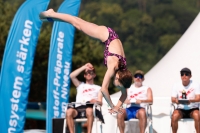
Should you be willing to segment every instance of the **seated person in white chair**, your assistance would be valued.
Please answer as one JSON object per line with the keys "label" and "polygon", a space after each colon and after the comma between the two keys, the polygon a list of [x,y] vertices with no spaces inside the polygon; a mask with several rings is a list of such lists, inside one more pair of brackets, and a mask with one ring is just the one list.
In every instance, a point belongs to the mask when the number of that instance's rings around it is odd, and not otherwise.
{"label": "seated person in white chair", "polygon": [[[100,89],[102,88],[99,86],[94,84],[94,78],[96,77],[95,70],[92,64],[88,63],[85,64],[85,65],[73,71],[70,75],[70,77],[73,83],[77,88],[76,103],[96,103],[100,105],[102,105],[102,95]],[[90,133],[91,133],[93,124],[94,117],[93,114],[93,105],[83,105],[77,104],[75,108],[68,108],[66,112],[66,118],[68,127],[70,131],[70,133],[74,133],[74,120],[72,119],[81,118],[87,118],[87,132]],[[85,83],[78,80],[77,76],[84,71],[84,73]]]}
{"label": "seated person in white chair", "polygon": [[[151,88],[142,84],[144,80],[144,72],[140,70],[137,70],[135,73],[133,78],[134,82],[128,90],[127,88],[127,94],[128,94],[127,98],[125,102],[128,106],[128,107],[129,108],[123,109],[123,114],[118,113],[117,116],[117,121],[120,133],[124,133],[125,125],[124,120],[129,120],[133,118],[139,119],[139,123],[140,133],[144,133],[145,131],[146,126],[147,122],[147,118],[145,110],[145,108],[144,108],[147,104],[148,103],[152,103],[153,101],[153,96]],[[131,106],[131,103],[135,103],[134,104],[133,106]]]}
{"label": "seated person in white chair", "polygon": [[[177,109],[173,112],[171,120],[172,132],[175,133],[177,132],[178,126],[178,120],[182,118],[193,118],[194,120],[196,131],[196,133],[200,133],[200,122],[199,107],[199,103],[196,102],[200,102],[200,85],[197,83],[189,79],[192,77],[191,70],[188,68],[184,68],[180,71],[181,79],[182,81],[175,84],[172,89],[171,99],[172,103],[174,103],[178,104],[178,105]],[[179,99],[188,99],[188,103],[186,104],[179,104]]]}

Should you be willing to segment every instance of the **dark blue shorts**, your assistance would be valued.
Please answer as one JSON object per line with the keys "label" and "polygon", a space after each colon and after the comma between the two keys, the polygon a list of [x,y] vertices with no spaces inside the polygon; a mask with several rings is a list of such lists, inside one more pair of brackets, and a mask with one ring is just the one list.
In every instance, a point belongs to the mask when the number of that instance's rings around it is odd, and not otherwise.
{"label": "dark blue shorts", "polygon": [[139,109],[143,108],[141,107],[137,107],[133,106],[133,107],[126,108],[127,118],[127,120],[130,120],[132,118],[136,118],[136,115]]}

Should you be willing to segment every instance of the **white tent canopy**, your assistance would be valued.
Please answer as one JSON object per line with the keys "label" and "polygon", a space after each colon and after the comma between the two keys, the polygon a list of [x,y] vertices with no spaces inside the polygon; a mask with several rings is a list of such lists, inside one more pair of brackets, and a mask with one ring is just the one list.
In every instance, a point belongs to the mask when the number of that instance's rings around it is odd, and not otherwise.
{"label": "white tent canopy", "polygon": [[146,81],[145,79],[144,84],[148,85],[152,88],[154,97],[167,97],[171,95],[171,89],[173,84],[181,80],[180,75],[180,71],[183,67],[187,67],[191,69],[192,73],[192,77],[191,79],[196,81],[199,82],[200,80],[200,60],[199,62],[200,56],[200,13],[196,18],[185,33],[184,34],[179,40],[163,58],[145,75]]}
{"label": "white tent canopy", "polygon": [[[169,116],[171,91],[172,87],[175,82],[181,82],[180,74],[180,70],[185,67],[188,67],[192,72],[192,77],[191,79],[197,82],[200,82],[200,15],[199,13],[186,32],[184,34],[179,40],[163,58],[147,73],[145,75],[145,79],[144,84],[152,88],[154,100],[153,107],[152,105],[153,111],[153,125],[155,132],[161,133],[169,132],[170,126],[170,118]],[[107,126],[103,126],[103,132],[107,132],[112,131],[117,127],[112,125],[117,123],[115,119],[107,114],[107,104],[104,100],[105,105],[104,108],[106,118],[105,122]],[[112,95],[111,94],[111,99],[116,103],[122,93],[118,92]],[[193,128],[188,131],[192,131],[194,126],[195,125],[191,124],[190,128]],[[187,132],[184,128],[184,130],[178,132]]]}

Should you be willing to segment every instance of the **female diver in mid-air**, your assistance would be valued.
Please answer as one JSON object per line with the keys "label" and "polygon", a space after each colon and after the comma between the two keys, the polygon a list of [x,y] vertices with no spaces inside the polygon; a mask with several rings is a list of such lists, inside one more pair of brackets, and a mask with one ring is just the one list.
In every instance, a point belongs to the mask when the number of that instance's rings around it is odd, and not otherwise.
{"label": "female diver in mid-air", "polygon": [[[109,113],[122,113],[120,109],[127,96],[127,94],[126,89],[127,89],[131,86],[132,80],[132,75],[130,71],[127,68],[126,60],[122,44],[118,36],[113,29],[110,28],[105,26],[100,26],[93,23],[88,22],[78,17],[67,14],[55,12],[54,11],[53,9],[50,9],[41,13],[40,14],[40,19],[44,21],[60,21],[69,23],[79,30],[92,37],[100,40],[105,44],[104,57],[104,63],[106,67],[107,65],[107,70],[104,77],[101,90],[103,96],[111,108]],[[113,82],[116,87],[120,89],[122,93],[116,106],[113,103],[110,97],[108,90],[109,84],[111,80],[112,77],[114,77],[114,81]]]}

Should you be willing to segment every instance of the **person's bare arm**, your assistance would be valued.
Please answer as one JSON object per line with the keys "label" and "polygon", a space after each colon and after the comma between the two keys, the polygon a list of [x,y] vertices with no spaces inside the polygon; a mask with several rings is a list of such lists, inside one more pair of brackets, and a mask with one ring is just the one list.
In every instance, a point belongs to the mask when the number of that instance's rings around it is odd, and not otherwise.
{"label": "person's bare arm", "polygon": [[147,99],[145,100],[136,99],[136,104],[145,103],[153,103],[153,94],[151,88],[148,88],[147,91]]}
{"label": "person's bare arm", "polygon": [[189,99],[189,103],[196,102],[200,102],[200,95],[198,93],[196,96],[195,94],[195,99]]}
{"label": "person's bare arm", "polygon": [[98,93],[98,99],[94,99],[90,100],[90,103],[96,103],[100,105],[102,105],[102,94],[100,90]]}
{"label": "person's bare arm", "polygon": [[113,108],[114,106],[110,97],[110,95],[108,89],[111,79],[115,73],[116,59],[116,57],[110,56],[108,57],[107,58],[107,70],[104,77],[101,90],[103,96],[110,107]]}
{"label": "person's bare arm", "polygon": [[[192,103],[193,102],[200,102],[200,95],[198,94],[199,95],[195,95],[195,99],[187,99],[189,100],[188,104]],[[172,104],[173,103],[179,104],[178,99],[175,97],[171,97]]]}
{"label": "person's bare arm", "polygon": [[108,68],[104,77],[101,90],[103,96],[110,107],[113,108],[114,106],[110,97],[109,91],[108,90],[109,84],[111,79],[114,74],[114,70]]}
{"label": "person's bare arm", "polygon": [[80,85],[81,81],[78,80],[77,77],[80,73],[86,69],[91,69],[92,71],[93,68],[92,64],[88,63],[86,63],[86,64],[79,68],[73,71],[70,75],[70,77],[74,85],[77,87]]}
{"label": "person's bare arm", "polygon": [[171,97],[171,102],[174,103],[179,104],[178,99],[175,97]]}

